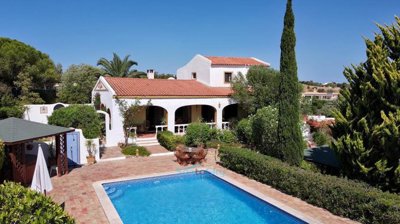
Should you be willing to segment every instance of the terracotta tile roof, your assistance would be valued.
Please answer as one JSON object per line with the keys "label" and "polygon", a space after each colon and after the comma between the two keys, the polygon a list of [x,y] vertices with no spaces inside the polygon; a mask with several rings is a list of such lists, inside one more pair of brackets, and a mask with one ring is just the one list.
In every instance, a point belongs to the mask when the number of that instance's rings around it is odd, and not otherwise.
{"label": "terracotta tile roof", "polygon": [[104,77],[105,79],[114,90],[118,96],[125,96],[142,97],[146,96],[151,97],[176,97],[174,96],[183,97],[225,97],[230,96],[232,92],[231,88],[217,87],[210,87],[203,84],[195,80],[178,80],[156,79],[132,78],[110,77]]}
{"label": "terracotta tile roof", "polygon": [[211,56],[207,56],[205,57],[212,61],[212,65],[228,65],[245,66],[262,65],[269,66],[268,64],[264,63],[253,58],[235,57],[221,57]]}

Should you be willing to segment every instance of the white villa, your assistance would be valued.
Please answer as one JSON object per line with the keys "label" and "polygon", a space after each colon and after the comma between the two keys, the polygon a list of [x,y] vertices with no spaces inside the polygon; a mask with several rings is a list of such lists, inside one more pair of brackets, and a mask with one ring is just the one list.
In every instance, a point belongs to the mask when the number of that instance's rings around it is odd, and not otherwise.
{"label": "white villa", "polygon": [[[185,65],[177,70],[177,79],[154,79],[154,70],[148,70],[148,79],[112,77],[100,77],[92,92],[92,99],[100,96],[101,107],[105,112],[98,112],[105,115],[106,129],[106,141],[105,146],[114,146],[124,141],[122,119],[119,109],[118,100],[124,100],[129,104],[134,104],[136,100],[140,100],[140,104],[145,107],[138,116],[138,126],[132,129],[137,132],[138,137],[154,137],[157,131],[168,130],[176,134],[183,134],[190,123],[200,120],[220,129],[228,129],[230,119],[237,117],[237,104],[230,96],[232,92],[230,85],[231,79],[241,73],[246,75],[249,67],[255,65],[270,66],[268,63],[255,58],[223,57],[208,57],[197,55]],[[51,113],[39,113],[53,111],[53,108],[43,109],[43,105],[37,107],[30,107],[27,117],[31,120],[36,120],[43,123]]]}

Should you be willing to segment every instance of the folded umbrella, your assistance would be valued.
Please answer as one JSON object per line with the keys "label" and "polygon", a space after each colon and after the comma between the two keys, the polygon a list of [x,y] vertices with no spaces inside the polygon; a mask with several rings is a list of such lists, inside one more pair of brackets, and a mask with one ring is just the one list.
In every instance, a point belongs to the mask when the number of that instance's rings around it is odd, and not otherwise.
{"label": "folded umbrella", "polygon": [[32,181],[31,188],[32,189],[45,194],[53,189],[53,188],[48,170],[46,161],[43,154],[43,150],[39,144],[38,150],[37,159],[34,173]]}

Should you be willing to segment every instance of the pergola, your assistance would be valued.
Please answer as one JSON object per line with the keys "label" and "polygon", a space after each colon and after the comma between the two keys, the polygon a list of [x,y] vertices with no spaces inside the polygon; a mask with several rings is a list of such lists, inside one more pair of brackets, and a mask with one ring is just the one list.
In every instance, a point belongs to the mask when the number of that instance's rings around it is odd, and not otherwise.
{"label": "pergola", "polygon": [[75,131],[74,129],[44,124],[21,119],[15,118],[8,118],[0,121],[0,139],[5,143],[6,151],[10,157],[12,169],[12,179],[17,182],[21,182],[23,184],[29,184],[32,177],[29,174],[27,165],[28,163],[25,153],[25,144],[38,139],[55,136],[56,142],[56,152],[55,159],[58,170],[57,175],[60,176],[68,173],[67,143],[66,133]]}

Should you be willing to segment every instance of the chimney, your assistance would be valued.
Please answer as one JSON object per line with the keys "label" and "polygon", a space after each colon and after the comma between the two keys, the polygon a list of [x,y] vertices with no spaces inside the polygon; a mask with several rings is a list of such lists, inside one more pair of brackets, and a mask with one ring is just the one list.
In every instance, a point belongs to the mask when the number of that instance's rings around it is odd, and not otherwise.
{"label": "chimney", "polygon": [[155,74],[154,69],[148,69],[147,72],[147,78],[150,79],[154,79]]}

